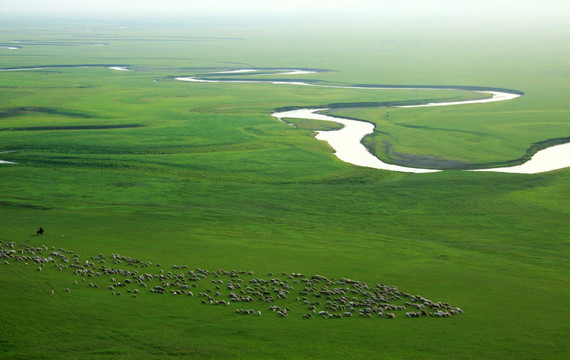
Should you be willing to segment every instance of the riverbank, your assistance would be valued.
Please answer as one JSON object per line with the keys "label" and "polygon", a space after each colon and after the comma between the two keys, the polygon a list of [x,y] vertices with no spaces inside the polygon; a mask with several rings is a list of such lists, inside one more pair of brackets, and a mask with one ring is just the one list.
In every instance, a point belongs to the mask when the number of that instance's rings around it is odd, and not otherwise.
{"label": "riverbank", "polygon": [[[370,153],[361,142],[365,136],[374,132],[374,124],[368,122],[320,114],[326,109],[297,109],[289,111],[272,113],[272,116],[277,118],[281,121],[286,118],[296,118],[316,120],[332,121],[343,125],[343,129],[330,131],[317,131],[316,139],[328,142],[335,151],[335,155],[341,160],[355,165],[385,170],[414,173],[422,173],[443,171],[438,169],[432,169],[408,167],[385,163]],[[477,171],[492,171],[496,172],[532,174],[556,170],[570,166],[570,143],[557,145],[538,151],[524,164],[505,167],[474,169],[470,169]],[[453,104],[472,103],[471,101],[452,103]],[[497,96],[497,98],[508,99],[509,96]],[[416,106],[431,106],[430,104]]]}

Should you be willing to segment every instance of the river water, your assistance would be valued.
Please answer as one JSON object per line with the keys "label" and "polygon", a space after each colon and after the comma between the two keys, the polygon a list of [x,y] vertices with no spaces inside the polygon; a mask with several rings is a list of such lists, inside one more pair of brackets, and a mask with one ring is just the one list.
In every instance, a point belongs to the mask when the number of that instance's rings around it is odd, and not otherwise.
{"label": "river water", "polygon": [[[343,129],[331,131],[317,131],[316,139],[328,142],[335,151],[335,155],[341,160],[355,165],[360,166],[392,171],[416,173],[423,173],[436,172],[442,170],[407,167],[385,163],[370,153],[361,142],[363,137],[374,132],[374,124],[368,122],[324,115],[319,112],[327,109],[299,109],[274,113],[271,115],[282,121],[287,118],[295,118],[332,121],[343,125]],[[553,146],[538,152],[527,162],[516,166],[496,168],[478,169],[471,171],[485,171],[532,174],[556,170],[570,166],[570,143]],[[179,77],[175,80],[190,82],[211,83],[229,82],[252,83],[267,83],[287,85],[358,89],[396,89],[389,87],[364,87],[317,85],[305,82],[293,81],[237,80],[218,80],[202,79],[194,77]],[[450,102],[431,103],[418,105],[394,106],[404,108],[441,106],[455,106],[465,104],[485,103],[512,100],[522,95],[492,90],[476,91],[493,95],[485,99]],[[316,71],[291,69],[285,69],[275,75],[297,75],[314,73]],[[241,69],[231,71],[221,72],[217,74],[254,73],[259,69]],[[35,70],[42,68],[15,68],[13,69],[0,69],[0,71]],[[125,66],[110,66],[111,70],[130,71]],[[15,164],[8,161],[0,160],[0,164]],[[426,87],[421,89],[442,90],[444,89]],[[405,88],[419,90],[421,88]]]}
{"label": "river water", "polygon": [[[368,122],[324,115],[319,112],[327,109],[298,109],[289,111],[272,113],[271,115],[284,122],[286,118],[295,118],[332,121],[343,125],[343,129],[330,131],[317,131],[316,139],[328,142],[334,150],[337,157],[341,160],[355,165],[385,170],[414,173],[424,173],[441,171],[443,170],[408,167],[385,163],[369,152],[361,142],[363,137],[374,132],[374,124]],[[473,171],[489,171],[511,173],[520,173],[531,174],[556,170],[570,166],[570,143],[551,147],[537,152],[530,160],[523,164],[509,167],[478,169]],[[440,88],[431,88],[427,86],[423,88],[364,87],[346,86],[334,86],[313,84],[305,82],[293,81],[231,80],[202,79],[194,77],[180,77],[176,80],[182,81],[208,83],[232,82],[251,83],[265,83],[337,88],[362,89],[360,90],[377,89],[416,89],[444,90]],[[409,108],[443,106],[454,106],[468,104],[477,104],[512,100],[521,96],[520,94],[491,90],[481,90],[476,92],[491,94],[490,98],[449,102],[438,102],[418,105],[396,106],[392,107]],[[304,74],[304,70],[291,70],[283,74]],[[242,69],[235,72],[256,72],[254,69]]]}

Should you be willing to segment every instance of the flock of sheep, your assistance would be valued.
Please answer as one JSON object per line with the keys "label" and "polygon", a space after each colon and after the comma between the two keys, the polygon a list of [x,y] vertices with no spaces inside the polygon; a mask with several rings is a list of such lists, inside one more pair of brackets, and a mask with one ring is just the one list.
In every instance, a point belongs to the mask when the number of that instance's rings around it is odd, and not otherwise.
{"label": "flock of sheep", "polygon": [[181,265],[174,265],[167,269],[160,265],[117,254],[106,256],[100,254],[83,260],[75,252],[60,248],[42,246],[31,246],[29,240],[17,246],[15,242],[0,242],[0,258],[6,266],[15,263],[37,271],[68,271],[77,277],[64,291],[71,294],[73,286],[107,290],[112,296],[127,296],[134,298],[148,294],[156,296],[183,296],[200,299],[200,303],[206,306],[223,306],[232,308],[235,314],[257,316],[268,313],[284,318],[294,313],[306,319],[317,317],[325,319],[334,319],[354,317],[393,319],[397,317],[448,317],[462,313],[461,309],[444,302],[436,302],[420,296],[399,291],[397,287],[381,284],[370,286],[364,282],[345,278],[330,278],[320,275],[309,276],[299,273],[283,273],[276,275],[269,273],[264,277],[255,276],[253,272],[219,269],[213,271]]}

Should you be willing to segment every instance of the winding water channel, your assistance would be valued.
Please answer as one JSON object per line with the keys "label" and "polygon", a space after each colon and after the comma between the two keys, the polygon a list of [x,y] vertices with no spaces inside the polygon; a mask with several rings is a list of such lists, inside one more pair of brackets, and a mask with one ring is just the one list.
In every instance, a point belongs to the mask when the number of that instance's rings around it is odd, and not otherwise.
{"label": "winding water channel", "polygon": [[[320,112],[328,109],[298,109],[273,113],[272,116],[283,122],[288,118],[322,120],[335,122],[343,125],[342,129],[330,131],[317,131],[316,139],[328,142],[340,160],[359,166],[399,172],[422,173],[438,172],[443,170],[408,167],[385,163],[369,152],[361,142],[365,136],[374,132],[375,125],[369,122],[325,115]],[[462,88],[432,86],[413,87],[391,86],[341,86],[314,84],[308,82],[298,81],[235,79],[213,79],[206,76],[265,75],[300,75],[317,73],[318,71],[310,69],[240,69],[206,74],[200,77],[176,77],[178,81],[201,83],[266,83],[286,85],[337,88],[368,90],[398,89],[413,90],[466,90]],[[469,170],[472,171],[485,171],[532,174],[544,172],[570,167],[570,143],[566,143],[547,148],[537,152],[531,159],[523,164],[514,166]],[[519,97],[523,94],[515,90],[511,92],[494,89],[479,89],[475,92],[488,93],[491,97],[475,100],[467,100],[451,102],[438,102],[416,105],[390,106],[404,108],[442,106],[453,106],[465,104],[476,104],[511,100]],[[0,69],[0,71],[16,71],[37,70],[49,68],[72,67],[106,67],[112,70],[125,71],[132,71],[128,67],[120,65],[98,65],[68,66],[55,66]],[[0,164],[16,164],[13,162],[0,160]]]}
{"label": "winding water channel", "polygon": [[[332,121],[343,125],[343,129],[328,131],[317,131],[316,139],[328,142],[334,150],[337,157],[341,160],[355,165],[385,170],[413,173],[424,173],[437,172],[443,170],[408,167],[385,163],[369,152],[361,142],[365,136],[374,132],[375,125],[369,122],[325,115],[321,112],[329,109],[297,109],[293,110],[273,113],[272,116],[283,122],[288,118],[306,119]],[[570,166],[570,143],[553,146],[537,152],[530,160],[521,165],[505,167],[478,169],[471,171],[485,171],[532,174],[560,169]],[[177,80],[181,81],[207,83],[235,82],[246,83],[266,83],[305,86],[367,90],[391,89],[438,90],[465,90],[460,88],[446,87],[381,87],[337,86],[314,84],[296,81],[254,80],[212,79],[193,77],[178,77]],[[467,100],[451,102],[438,102],[416,105],[390,106],[402,108],[445,106],[486,103],[511,100],[520,97],[522,93],[514,91],[509,92],[490,89],[475,91],[488,94],[492,97],[475,100]],[[289,71],[272,74],[277,75],[315,73],[302,70],[287,70]],[[258,70],[244,69],[230,72],[234,73],[251,73]]]}

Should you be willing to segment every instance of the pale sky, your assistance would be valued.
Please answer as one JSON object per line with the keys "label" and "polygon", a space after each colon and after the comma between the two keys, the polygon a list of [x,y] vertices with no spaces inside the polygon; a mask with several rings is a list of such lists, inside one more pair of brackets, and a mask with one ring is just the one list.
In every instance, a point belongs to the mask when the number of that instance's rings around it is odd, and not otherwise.
{"label": "pale sky", "polygon": [[43,15],[122,16],[204,16],[211,15],[232,16],[257,15],[292,16],[297,15],[376,16],[432,16],[436,17],[455,16],[473,17],[478,16],[516,16],[541,17],[549,15],[556,16],[570,16],[570,1],[566,0],[401,0],[0,0],[0,15],[8,15],[39,14]]}

